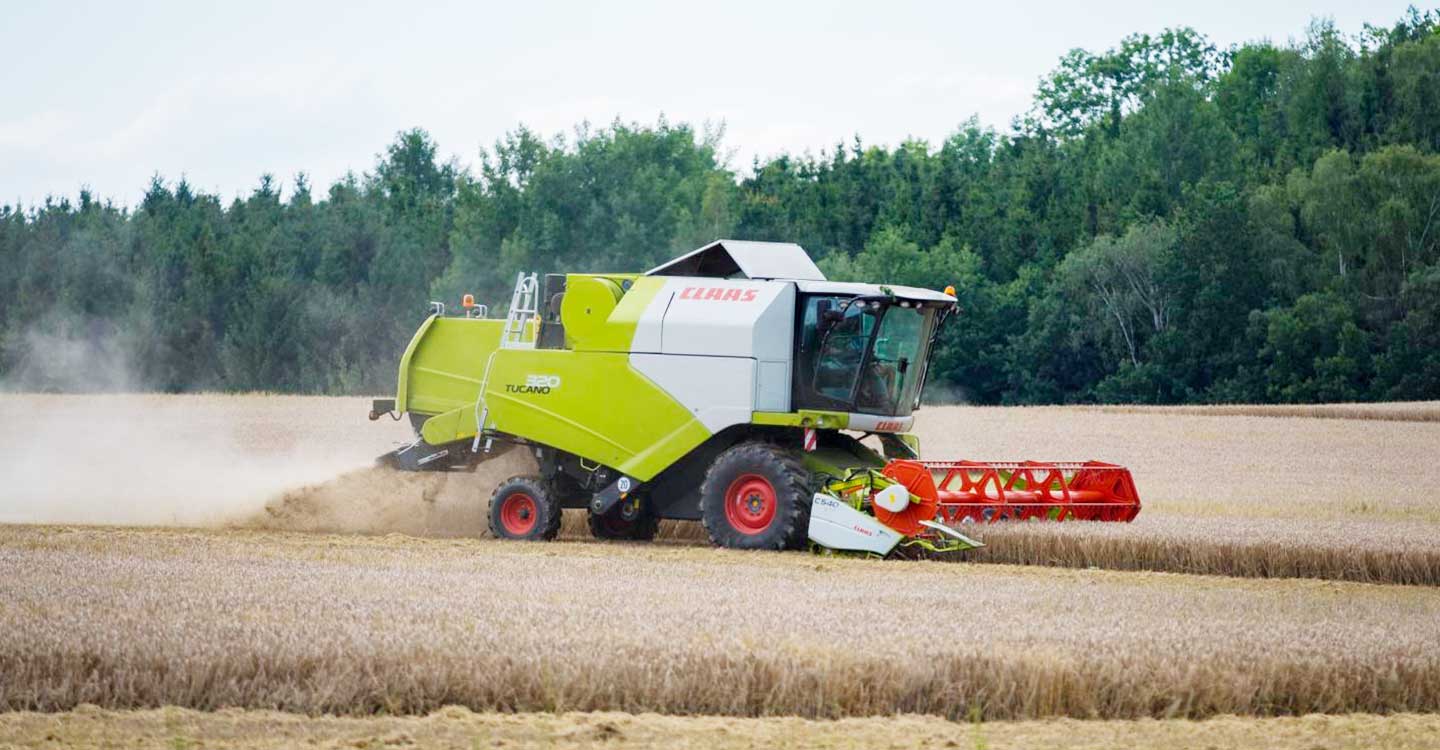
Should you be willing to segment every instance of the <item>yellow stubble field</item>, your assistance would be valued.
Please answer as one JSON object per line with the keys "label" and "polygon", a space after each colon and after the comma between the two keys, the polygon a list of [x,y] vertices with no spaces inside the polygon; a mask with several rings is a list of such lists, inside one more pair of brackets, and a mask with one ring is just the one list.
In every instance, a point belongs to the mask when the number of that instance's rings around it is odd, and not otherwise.
{"label": "yellow stubble field", "polygon": [[[894,722],[846,731],[797,719],[684,719],[633,714],[836,717],[906,714],[988,719],[978,740],[969,724],[936,724],[959,746],[1010,747],[1028,737],[1044,746],[1107,747],[1140,737],[1177,747],[1282,746],[1423,746],[1440,704],[1440,601],[1433,548],[1440,514],[1425,488],[1440,487],[1440,425],[1430,404],[1345,411],[1070,408],[927,408],[918,423],[927,458],[1100,459],[1131,466],[1146,506],[1134,525],[981,528],[989,547],[968,559],[1082,568],[818,559],[804,554],[741,554],[709,549],[691,526],[670,524],[667,541],[651,547],[585,542],[573,522],[559,544],[519,545],[483,540],[485,494],[496,479],[528,470],[523,457],[509,455],[473,476],[395,476],[366,468],[367,460],[406,436],[404,424],[364,422],[365,400],[260,396],[2,396],[0,406],[28,428],[0,432],[9,492],[0,503],[0,537],[0,706],[0,739],[89,730],[99,716],[142,739],[177,726],[319,725],[298,715],[401,713],[391,725],[337,725],[337,732],[424,734],[427,727],[485,725],[494,710],[523,712],[493,736],[586,739],[600,711],[623,711],[621,739],[642,747],[657,721],[673,739],[721,720],[741,737],[777,737],[789,731],[837,746]],[[282,709],[273,721],[254,709]]]}

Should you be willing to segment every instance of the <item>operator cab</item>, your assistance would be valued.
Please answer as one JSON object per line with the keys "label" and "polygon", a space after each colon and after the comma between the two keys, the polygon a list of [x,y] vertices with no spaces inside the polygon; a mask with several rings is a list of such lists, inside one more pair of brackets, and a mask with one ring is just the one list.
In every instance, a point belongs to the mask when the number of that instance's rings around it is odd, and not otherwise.
{"label": "operator cab", "polygon": [[[794,385],[794,408],[904,417],[910,415],[918,404],[936,331],[953,307],[952,298],[925,290],[855,285],[827,284],[823,286],[856,288],[805,292],[804,287],[821,287],[805,283],[797,303]],[[906,292],[919,292],[913,299]]]}
{"label": "operator cab", "polygon": [[890,417],[907,417],[917,408],[936,332],[954,309],[954,296],[921,288],[829,281],[800,246],[790,243],[719,240],[646,272],[645,276],[669,276],[779,282],[795,285],[794,335],[792,352],[790,410],[806,409]]}

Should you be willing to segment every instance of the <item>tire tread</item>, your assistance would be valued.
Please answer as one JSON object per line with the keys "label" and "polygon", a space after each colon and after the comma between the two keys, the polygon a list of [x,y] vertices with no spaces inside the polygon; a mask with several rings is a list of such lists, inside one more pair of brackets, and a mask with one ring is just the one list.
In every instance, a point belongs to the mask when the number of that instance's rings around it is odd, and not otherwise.
{"label": "tire tread", "polygon": [[[720,454],[707,472],[701,488],[701,508],[702,522],[713,544],[724,547],[752,549],[794,549],[803,546],[808,534],[810,487],[811,480],[799,457],[792,451],[769,442],[751,441],[738,444]],[[731,473],[730,467],[736,464],[748,471],[772,470],[780,475],[782,482],[773,482],[781,523],[763,534],[752,536],[735,531],[726,519],[723,508],[725,488],[718,483],[728,483],[723,475]]]}
{"label": "tire tread", "polygon": [[556,538],[561,527],[562,513],[559,500],[550,487],[542,478],[534,475],[517,475],[509,478],[499,484],[491,495],[488,511],[488,526],[491,536],[498,539],[516,539],[501,532],[501,525],[498,516],[499,508],[497,501],[503,496],[517,489],[522,489],[533,498],[542,517],[537,520],[537,529],[524,539],[535,541],[550,541]]}

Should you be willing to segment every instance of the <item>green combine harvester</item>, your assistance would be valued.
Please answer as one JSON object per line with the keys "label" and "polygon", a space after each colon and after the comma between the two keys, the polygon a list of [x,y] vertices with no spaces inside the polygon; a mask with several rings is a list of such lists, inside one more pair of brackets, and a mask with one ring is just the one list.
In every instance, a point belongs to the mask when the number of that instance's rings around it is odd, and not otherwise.
{"label": "green combine harvester", "polygon": [[410,471],[472,470],[482,461],[515,447],[534,452],[540,473],[506,479],[490,497],[489,529],[501,539],[553,540],[564,508],[587,509],[591,531],[600,539],[653,539],[660,519],[699,520],[719,547],[779,550],[807,545],[885,556],[898,549],[961,550],[978,545],[954,528],[961,523],[1013,519],[1131,520],[1140,508],[1128,470],[1111,464],[922,462],[913,426],[934,342],[957,305],[952,291],[828,281],[799,245],[721,240],[643,273],[519,275],[506,315],[494,318],[467,296],[461,316],[448,316],[437,302],[401,358],[396,399],[376,400],[369,417],[409,415],[416,440],[381,458],[383,464]]}

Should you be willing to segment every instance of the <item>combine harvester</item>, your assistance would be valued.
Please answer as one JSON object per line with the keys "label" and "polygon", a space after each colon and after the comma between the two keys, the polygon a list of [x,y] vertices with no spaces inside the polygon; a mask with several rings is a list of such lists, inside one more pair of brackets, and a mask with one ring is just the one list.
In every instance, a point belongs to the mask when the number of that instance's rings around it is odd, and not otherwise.
{"label": "combine harvester", "polygon": [[594,536],[609,539],[651,540],[661,519],[700,520],[716,546],[750,549],[822,548],[884,556],[900,550],[955,551],[979,546],[954,527],[967,522],[1033,519],[1131,521],[1140,509],[1129,470],[1106,463],[920,461],[918,438],[910,434],[936,337],[957,306],[953,294],[909,287],[829,282],[799,245],[721,240],[641,274],[556,274],[520,274],[505,318],[492,318],[467,295],[464,316],[447,316],[436,302],[401,359],[396,399],[376,400],[369,418],[408,414],[418,438],[380,460],[396,469],[421,471],[472,470],[478,463],[517,445],[535,453],[540,474],[514,477],[498,486],[490,501],[489,528],[498,539],[553,540],[565,508],[586,508]]}

